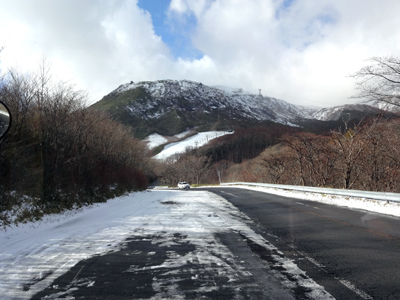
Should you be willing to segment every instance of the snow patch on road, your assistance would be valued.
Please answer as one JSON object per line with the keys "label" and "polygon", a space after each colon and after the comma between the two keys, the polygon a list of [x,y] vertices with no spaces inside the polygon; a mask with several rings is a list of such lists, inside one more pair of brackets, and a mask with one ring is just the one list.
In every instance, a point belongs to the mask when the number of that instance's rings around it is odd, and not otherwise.
{"label": "snow patch on road", "polygon": [[[91,257],[122,249],[127,238],[159,236],[151,242],[164,246],[172,245],[178,242],[175,238],[178,233],[180,237],[179,243],[187,242],[195,246],[195,250],[181,257],[173,252],[169,253],[168,258],[163,264],[152,268],[162,269],[165,274],[176,271],[180,266],[201,265],[212,273],[228,278],[228,282],[239,282],[241,278],[252,275],[223,243],[219,241],[215,234],[235,232],[268,251],[272,260],[264,263],[266,268],[289,290],[300,287],[307,291],[308,299],[334,299],[325,290],[311,279],[276,248],[261,236],[255,233],[249,226],[252,221],[226,200],[212,193],[203,191],[173,191],[157,191],[138,193],[111,200],[104,204],[99,204],[83,211],[68,219],[50,222],[59,216],[48,217],[48,221],[40,224],[30,223],[0,233],[0,295],[5,299],[28,299],[51,284],[57,278],[81,260]],[[176,284],[166,279],[160,280],[153,280],[153,289],[159,293],[153,299],[172,298],[177,299],[183,295]],[[222,284],[217,282],[212,285],[198,286],[198,293],[216,290]],[[269,282],[263,283],[271,292],[282,293],[283,289],[279,290]],[[194,268],[189,275],[196,280],[200,275]],[[127,272],[139,272],[134,266],[127,266]],[[250,288],[239,285],[236,292],[239,297],[240,288]],[[285,299],[292,299],[288,293]],[[168,206],[164,203],[175,203]]]}

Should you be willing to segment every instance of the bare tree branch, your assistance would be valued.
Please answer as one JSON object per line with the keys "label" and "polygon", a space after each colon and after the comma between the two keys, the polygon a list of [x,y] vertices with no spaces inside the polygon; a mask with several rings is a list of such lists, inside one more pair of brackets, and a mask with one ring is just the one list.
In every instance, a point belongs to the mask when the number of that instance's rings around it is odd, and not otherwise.
{"label": "bare tree branch", "polygon": [[373,57],[367,60],[373,64],[362,68],[357,72],[350,76],[357,80],[356,84],[359,91],[359,93],[353,97],[365,99],[366,102],[371,101],[377,101],[393,105],[400,107],[400,59],[396,57]]}

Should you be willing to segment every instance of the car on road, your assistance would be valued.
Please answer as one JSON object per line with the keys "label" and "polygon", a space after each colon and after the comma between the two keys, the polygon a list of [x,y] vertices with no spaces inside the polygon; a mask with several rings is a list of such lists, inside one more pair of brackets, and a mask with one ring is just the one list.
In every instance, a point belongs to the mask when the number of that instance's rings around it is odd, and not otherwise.
{"label": "car on road", "polygon": [[190,185],[186,182],[179,182],[178,184],[178,188],[181,189],[190,189]]}

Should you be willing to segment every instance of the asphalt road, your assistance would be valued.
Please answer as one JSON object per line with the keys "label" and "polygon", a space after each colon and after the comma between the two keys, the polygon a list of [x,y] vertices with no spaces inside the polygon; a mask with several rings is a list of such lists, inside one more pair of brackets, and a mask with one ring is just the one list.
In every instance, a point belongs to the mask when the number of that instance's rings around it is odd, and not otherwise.
{"label": "asphalt road", "polygon": [[[203,189],[217,194],[233,204],[254,221],[250,226],[289,258],[310,277],[319,284],[336,299],[400,299],[400,219],[361,211],[350,210],[309,201],[288,198],[249,190],[232,188]],[[120,251],[91,258],[81,262],[54,282],[50,287],[31,298],[40,299],[49,295],[63,297],[72,295],[76,299],[132,299],[132,290],[137,298],[148,299],[155,295],[154,278],[160,281],[160,289],[165,276],[151,267],[161,265],[166,259],[168,252],[173,251],[182,256],[193,250],[194,245],[183,243],[181,237],[177,234],[174,249],[155,244],[150,241],[157,238],[148,236],[138,237],[126,241],[126,246]],[[255,275],[251,278],[241,278],[242,299],[291,299],[286,293],[276,294],[278,287],[270,293],[263,288],[263,282],[273,282],[274,278],[260,261],[266,253],[259,253],[260,249],[245,240],[238,238],[238,233],[229,233],[218,237],[234,254]],[[169,279],[177,283],[179,289],[185,291],[185,299],[230,299],[237,294],[237,283],[231,283],[222,275],[218,275],[218,270],[202,269],[201,265],[193,263],[183,267],[188,269],[173,274]],[[199,285],[219,285],[223,288],[199,295],[192,291],[198,290]],[[127,264],[137,266],[140,272],[135,271],[134,277],[126,268]],[[193,267],[197,268],[201,278],[193,278]],[[294,294],[296,299],[303,299],[303,291]]]}
{"label": "asphalt road", "polygon": [[347,209],[315,202],[288,198],[244,189],[221,188],[211,190],[228,200],[255,221],[254,228],[288,257],[294,260],[299,267],[337,299],[400,299],[400,219],[388,216],[361,211]]}

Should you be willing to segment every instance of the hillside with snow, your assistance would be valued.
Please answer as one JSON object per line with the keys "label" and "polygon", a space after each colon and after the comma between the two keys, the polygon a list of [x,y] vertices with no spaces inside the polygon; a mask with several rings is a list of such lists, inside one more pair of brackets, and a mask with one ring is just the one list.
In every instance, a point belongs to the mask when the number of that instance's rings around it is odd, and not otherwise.
{"label": "hillside with snow", "polygon": [[349,105],[345,105],[326,108],[323,108],[311,113],[311,117],[318,120],[325,121],[333,121],[338,120],[342,118],[350,118],[356,116],[354,115],[358,115],[361,117],[364,115],[375,115],[379,113],[380,109],[375,107],[364,104],[353,104]]}
{"label": "hillside with snow", "polygon": [[376,108],[382,110],[392,112],[400,112],[400,106],[398,105],[391,104],[383,102],[377,101],[369,101],[365,103],[365,104]]}
{"label": "hillside with snow", "polygon": [[195,149],[204,145],[214,139],[222,136],[227,134],[231,134],[234,132],[222,131],[209,131],[207,132],[201,132],[180,141],[168,144],[160,153],[155,156],[156,159],[165,159],[178,153],[184,153],[188,149]]}
{"label": "hillside with snow", "polygon": [[[149,111],[145,118],[156,118],[174,108],[179,110],[188,108],[192,110],[204,109],[204,112],[209,113],[214,109],[229,111],[232,117],[240,117],[245,116],[251,119],[258,120],[272,120],[284,124],[297,117],[310,117],[310,110],[305,107],[293,105],[285,101],[261,95],[253,94],[236,89],[232,89],[225,87],[211,87],[201,83],[184,80],[162,80],[162,81],[130,83],[123,84],[110,94],[122,94],[128,91],[143,88],[154,101],[141,101],[128,105],[128,110],[133,114],[142,114]],[[160,102],[164,102],[168,108],[158,109]],[[179,101],[184,98],[187,101]]]}
{"label": "hillside with snow", "polygon": [[233,134],[233,131],[214,131],[198,132],[188,130],[181,133],[175,135],[171,137],[162,136],[156,133],[150,135],[143,140],[147,144],[147,148],[151,150],[159,146],[165,145],[162,151],[155,156],[153,156],[157,159],[163,160],[176,154],[183,153],[188,149],[195,149],[204,146],[212,140],[219,137],[229,134]]}
{"label": "hillside with snow", "polygon": [[156,81],[132,82],[121,85],[91,107],[95,109],[105,111],[122,123],[130,126],[134,129],[136,137],[143,138],[155,133],[164,136],[173,136],[190,128],[199,131],[215,131],[232,130],[236,128],[260,125],[268,125],[272,122],[292,126],[301,126],[305,120],[328,121],[335,121],[344,118],[360,119],[365,116],[374,116],[382,109],[393,111],[395,107],[383,106],[377,103],[343,105],[335,107],[323,108],[299,106],[282,100],[260,94],[250,93],[239,88],[233,88],[222,86],[208,86],[201,83],[187,80],[160,80]]}
{"label": "hillside with snow", "polygon": [[215,131],[232,130],[239,127],[246,127],[261,124],[279,123],[285,125],[296,126],[294,122],[297,118],[309,118],[313,110],[309,108],[291,104],[285,101],[257,94],[252,94],[241,90],[218,87],[211,87],[201,83],[184,80],[162,80],[158,81],[132,82],[121,85],[91,107],[95,109],[106,111],[122,123],[134,127],[136,137],[144,138],[154,133],[164,136],[172,136],[191,128],[195,128],[199,131]]}

